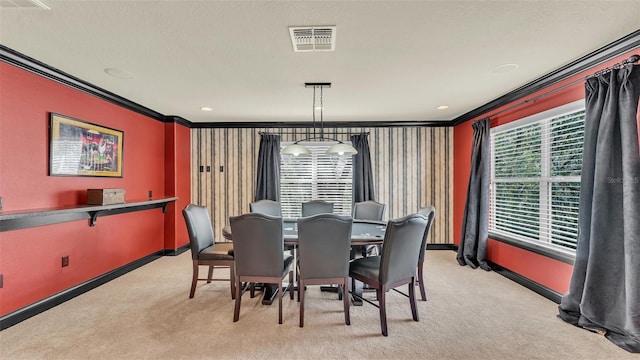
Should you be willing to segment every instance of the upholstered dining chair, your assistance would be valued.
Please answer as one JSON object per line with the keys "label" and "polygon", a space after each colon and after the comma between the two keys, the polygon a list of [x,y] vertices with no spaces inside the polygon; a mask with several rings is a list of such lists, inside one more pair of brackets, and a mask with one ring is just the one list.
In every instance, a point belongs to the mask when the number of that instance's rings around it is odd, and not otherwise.
{"label": "upholstered dining chair", "polygon": [[435,217],[435,207],[431,206],[427,206],[419,209],[418,213],[426,217],[428,222],[423,237],[420,249],[418,261],[417,275],[418,279],[417,283],[418,283],[421,295],[422,300],[425,301],[427,300],[424,282],[423,273],[425,254],[426,250],[426,246],[431,228]]}
{"label": "upholstered dining chair", "polygon": [[368,220],[375,220],[382,221],[383,219],[386,208],[386,204],[379,203],[375,201],[371,200],[359,202],[354,203],[353,214],[353,219]]}
{"label": "upholstered dining chair", "polygon": [[[292,268],[293,256],[284,252],[283,231],[283,225],[282,218],[258,213],[249,213],[229,218],[231,229],[233,234],[234,252],[236,269],[235,274],[236,288],[234,315],[233,322],[239,321],[242,294],[241,289],[242,282],[256,282],[278,285],[279,315],[279,324],[282,324],[282,298],[287,290],[291,293],[289,298],[293,299],[293,273]],[[282,281],[288,274],[289,282],[287,287],[283,292]]]}
{"label": "upholstered dining chair", "polygon": [[325,213],[333,213],[334,204],[332,203],[321,200],[310,200],[312,201],[302,203],[302,216],[305,217],[318,214]]}
{"label": "upholstered dining chair", "polygon": [[[382,221],[383,219],[386,208],[386,204],[379,203],[375,201],[371,200],[359,202],[354,203],[353,214],[353,219],[360,220],[367,220]],[[374,252],[379,256],[381,245],[367,245],[362,247],[362,255],[365,256]]]}
{"label": "upholstered dining chair", "polygon": [[274,216],[281,216],[281,206],[279,202],[272,200],[267,199],[263,199],[250,203],[250,212],[255,213],[259,213]]}
{"label": "upholstered dining chair", "polygon": [[[213,279],[213,273],[214,267],[228,267],[230,270],[230,278],[229,278],[232,300],[235,296],[234,262],[233,247],[233,243],[227,242],[214,242],[214,235],[208,210],[206,207],[193,204],[188,204],[182,211],[186,225],[190,242],[190,247],[193,263],[193,270],[192,283],[189,298],[193,298],[198,281],[207,281],[208,284],[213,280],[222,280],[227,281],[227,279]],[[199,278],[199,266],[209,266],[208,278]]]}
{"label": "upholstered dining chair", "polygon": [[[384,242],[381,255],[361,258],[354,260],[350,263],[349,276],[363,282],[376,290],[381,326],[383,336],[388,336],[386,312],[386,292],[401,285],[408,284],[411,310],[414,322],[419,320],[415,296],[415,282],[418,254],[427,224],[427,220],[423,215],[413,214],[402,218],[389,221],[386,228]],[[372,302],[362,299],[367,302]]]}
{"label": "upholstered dining chair", "polygon": [[307,217],[297,218],[299,255],[298,272],[298,296],[300,303],[300,317],[299,326],[304,327],[305,285],[319,285],[336,284],[341,285],[346,295],[343,296],[345,323],[350,326],[349,302],[348,289],[348,278],[352,222],[352,218],[333,214],[318,214]]}

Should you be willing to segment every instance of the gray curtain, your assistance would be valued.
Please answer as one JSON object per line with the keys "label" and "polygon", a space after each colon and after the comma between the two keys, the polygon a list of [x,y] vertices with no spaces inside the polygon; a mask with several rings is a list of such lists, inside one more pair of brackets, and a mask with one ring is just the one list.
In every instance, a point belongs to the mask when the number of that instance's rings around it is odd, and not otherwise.
{"label": "gray curtain", "polygon": [[257,175],[255,197],[255,201],[265,199],[279,201],[280,195],[280,136],[271,134],[262,134],[260,144],[257,167]]}
{"label": "gray curtain", "polygon": [[486,261],[487,240],[488,236],[490,158],[489,138],[490,126],[489,119],[486,118],[473,123],[474,136],[472,147],[471,170],[463,219],[462,234],[457,254],[457,260],[461,266],[468,265],[474,269],[479,266],[488,272],[490,268]]}
{"label": "gray curtain", "polygon": [[630,352],[640,352],[640,153],[638,139],[638,105],[640,90],[640,66],[629,65],[586,81],[586,104],[585,135],[579,209],[577,250],[569,291],[563,296],[559,309],[559,317],[571,324],[604,333],[609,340]]}
{"label": "gray curtain", "polygon": [[372,170],[368,138],[368,134],[351,135],[352,146],[359,152],[353,157],[353,186],[354,202],[360,202],[368,200],[375,200],[375,195]]}

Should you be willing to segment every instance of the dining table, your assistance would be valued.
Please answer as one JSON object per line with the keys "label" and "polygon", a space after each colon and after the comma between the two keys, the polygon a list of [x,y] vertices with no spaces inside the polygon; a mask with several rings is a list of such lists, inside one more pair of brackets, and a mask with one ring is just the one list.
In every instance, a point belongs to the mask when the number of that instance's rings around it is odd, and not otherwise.
{"label": "dining table", "polygon": [[[354,219],[352,224],[351,241],[352,248],[351,251],[351,260],[360,257],[362,252],[360,250],[362,246],[382,244],[384,239],[387,222],[382,221],[364,220]],[[295,257],[298,241],[298,236],[297,219],[293,218],[283,218],[283,243],[293,249]],[[273,301],[277,292],[277,286],[264,286],[264,292],[261,304],[270,305]],[[355,295],[352,299],[352,304],[358,306],[362,304],[361,299],[363,290],[363,284],[358,281],[354,281],[352,287],[352,291]],[[227,225],[222,228],[222,234],[225,239],[229,241],[233,241],[231,227]]]}

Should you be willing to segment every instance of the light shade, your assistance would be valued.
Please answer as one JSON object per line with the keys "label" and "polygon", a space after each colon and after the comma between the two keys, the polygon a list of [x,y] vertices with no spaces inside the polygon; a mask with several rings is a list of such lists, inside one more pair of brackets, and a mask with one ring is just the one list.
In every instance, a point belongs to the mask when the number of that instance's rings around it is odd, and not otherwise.
{"label": "light shade", "polygon": [[339,143],[334,145],[328,148],[326,152],[327,155],[356,155],[358,152],[354,147],[348,144],[343,143]]}
{"label": "light shade", "polygon": [[302,155],[309,155],[311,154],[310,150],[306,147],[302,145],[295,143],[290,145],[289,145],[282,149],[280,153],[282,155],[291,155],[295,156]]}

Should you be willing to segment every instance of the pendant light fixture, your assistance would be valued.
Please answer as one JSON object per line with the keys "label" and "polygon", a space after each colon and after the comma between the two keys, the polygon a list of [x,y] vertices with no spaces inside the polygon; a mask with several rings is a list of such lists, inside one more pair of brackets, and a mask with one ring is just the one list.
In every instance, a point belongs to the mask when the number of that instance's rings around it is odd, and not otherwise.
{"label": "pendant light fixture", "polygon": [[[311,151],[299,142],[302,142],[314,140],[319,141],[334,141],[338,143],[327,148],[326,155],[341,156],[346,155],[350,156],[355,155],[358,153],[354,147],[337,139],[328,138],[324,137],[323,116],[323,112],[324,108],[323,103],[323,88],[331,88],[331,83],[305,83],[305,88],[313,87],[313,110],[312,114],[313,124],[313,135],[312,137],[297,141],[283,148],[281,152],[282,155],[291,155],[295,156],[304,155],[310,155]],[[320,135],[316,136],[316,111],[320,111]],[[316,107],[316,90],[319,89],[320,97],[320,105]]]}

